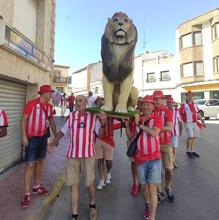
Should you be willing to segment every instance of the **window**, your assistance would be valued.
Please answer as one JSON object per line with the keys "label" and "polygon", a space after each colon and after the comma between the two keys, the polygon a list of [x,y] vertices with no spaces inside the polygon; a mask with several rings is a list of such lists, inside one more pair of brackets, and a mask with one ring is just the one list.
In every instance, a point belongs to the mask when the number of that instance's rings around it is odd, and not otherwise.
{"label": "window", "polygon": [[218,73],[219,71],[219,57],[214,57],[213,60],[213,69],[214,73]]}
{"label": "window", "polygon": [[219,38],[219,23],[215,23],[212,27],[212,39],[214,40]]}
{"label": "window", "polygon": [[169,71],[161,71],[160,74],[160,81],[170,81],[171,77],[170,79]]}
{"label": "window", "polygon": [[181,42],[181,48],[185,48],[193,46],[192,45],[192,37],[191,33],[183,36],[182,35]]}
{"label": "window", "polygon": [[206,100],[198,100],[194,102],[198,105],[204,105],[206,102]]}
{"label": "window", "polygon": [[193,35],[193,45],[201,45],[202,43],[202,33],[200,32],[194,32]]}
{"label": "window", "polygon": [[219,38],[219,23],[216,23],[215,26],[215,37],[216,39]]}
{"label": "window", "polygon": [[183,64],[182,67],[182,76],[185,77],[189,77],[194,75],[193,72],[193,63],[186,63],[188,64]]}
{"label": "window", "polygon": [[181,38],[181,46],[182,50],[184,48],[190,47],[194,45],[198,45],[197,46],[202,44],[202,33],[201,31],[197,31],[183,36]]}
{"label": "window", "polygon": [[58,70],[54,71],[54,76],[55,78],[59,78],[61,75],[61,71],[56,71]]}
{"label": "window", "polygon": [[147,73],[147,80],[145,81],[150,82],[156,82],[155,73],[154,72],[152,73]]}
{"label": "window", "polygon": [[195,70],[195,74],[196,76],[200,76],[203,75],[203,62],[201,61],[196,62],[194,64]]}
{"label": "window", "polygon": [[206,104],[206,105],[210,106],[208,105],[213,106],[218,105],[218,100],[209,100]]}
{"label": "window", "polygon": [[210,98],[213,99],[219,99],[219,90],[214,90],[216,91],[210,91]]}

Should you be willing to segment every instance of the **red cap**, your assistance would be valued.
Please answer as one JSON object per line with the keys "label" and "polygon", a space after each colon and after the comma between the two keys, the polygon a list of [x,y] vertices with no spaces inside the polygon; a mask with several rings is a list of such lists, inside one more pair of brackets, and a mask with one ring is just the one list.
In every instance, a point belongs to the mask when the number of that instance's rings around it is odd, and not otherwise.
{"label": "red cap", "polygon": [[189,91],[185,94],[188,95],[193,95],[192,91]]}
{"label": "red cap", "polygon": [[153,97],[156,98],[164,98],[163,92],[159,90],[155,90],[153,94]]}
{"label": "red cap", "polygon": [[141,101],[141,103],[150,103],[154,104],[153,96],[150,95],[146,95]]}
{"label": "red cap", "polygon": [[175,102],[171,96],[169,97],[168,97],[166,101],[170,103],[175,103]]}
{"label": "red cap", "polygon": [[41,94],[49,92],[54,92],[54,89],[53,91],[50,85],[43,85],[40,87],[40,91],[39,89],[38,94]]}

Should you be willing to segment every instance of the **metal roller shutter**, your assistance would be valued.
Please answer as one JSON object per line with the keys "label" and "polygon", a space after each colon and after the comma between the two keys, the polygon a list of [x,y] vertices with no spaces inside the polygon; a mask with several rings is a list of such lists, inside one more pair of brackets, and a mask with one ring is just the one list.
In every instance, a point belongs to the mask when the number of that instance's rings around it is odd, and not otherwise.
{"label": "metal roller shutter", "polygon": [[22,144],[21,127],[21,123],[23,108],[25,104],[26,100],[26,85],[21,84],[1,79],[0,80],[0,109],[3,109],[6,113],[9,121],[8,134],[6,137],[0,139],[0,172],[2,172],[17,162],[22,159]]}

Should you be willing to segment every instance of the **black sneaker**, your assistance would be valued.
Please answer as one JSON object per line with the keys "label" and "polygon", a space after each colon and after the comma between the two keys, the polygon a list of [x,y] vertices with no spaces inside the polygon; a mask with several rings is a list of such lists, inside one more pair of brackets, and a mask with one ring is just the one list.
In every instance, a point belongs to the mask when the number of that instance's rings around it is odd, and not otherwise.
{"label": "black sneaker", "polygon": [[173,202],[175,198],[171,190],[166,188],[166,190],[167,196],[170,202]]}
{"label": "black sneaker", "polygon": [[186,152],[187,156],[191,159],[193,158],[193,153],[190,152]]}
{"label": "black sneaker", "polygon": [[165,196],[163,192],[158,192],[157,194],[158,200],[158,204],[162,202],[160,201],[163,201],[165,198]]}
{"label": "black sneaker", "polygon": [[200,155],[198,153],[194,152],[192,153],[193,157],[198,157],[199,159]]}

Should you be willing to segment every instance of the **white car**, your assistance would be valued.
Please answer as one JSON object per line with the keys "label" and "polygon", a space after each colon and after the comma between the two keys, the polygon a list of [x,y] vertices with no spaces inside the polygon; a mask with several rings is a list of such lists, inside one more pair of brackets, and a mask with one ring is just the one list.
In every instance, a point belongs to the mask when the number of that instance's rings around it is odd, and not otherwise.
{"label": "white car", "polygon": [[200,115],[201,113],[203,117],[207,120],[211,117],[219,118],[219,99],[199,99],[194,101],[198,106],[200,110]]}

